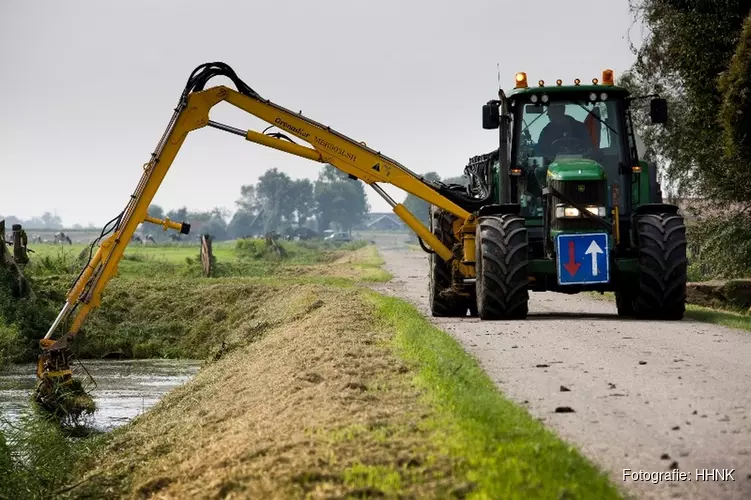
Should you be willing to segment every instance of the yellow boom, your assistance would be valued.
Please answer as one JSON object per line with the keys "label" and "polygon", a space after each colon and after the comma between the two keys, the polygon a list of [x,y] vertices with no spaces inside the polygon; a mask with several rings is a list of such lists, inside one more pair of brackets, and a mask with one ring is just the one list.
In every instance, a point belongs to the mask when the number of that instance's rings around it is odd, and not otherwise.
{"label": "yellow boom", "polygon": [[[315,161],[330,164],[349,175],[368,184],[389,203],[395,213],[441,258],[450,263],[458,273],[466,278],[474,278],[474,216],[440,193],[438,185],[427,181],[401,164],[330,128],[262,98],[236,76],[233,70],[224,63],[209,63],[198,67],[191,76],[165,132],[150,159],[143,167],[143,174],[126,208],[116,219],[113,233],[102,240],[98,248],[67,295],[65,304],[40,344],[45,352],[39,359],[37,370],[38,378],[70,375],[66,356],[63,352],[71,338],[78,332],[89,313],[100,305],[102,291],[116,272],[124,251],[140,223],[149,222],[189,234],[189,224],[159,219],[148,215],[147,210],[189,132],[208,126],[242,136],[249,141]],[[464,241],[464,253],[458,258],[411,213],[385,193],[378,183],[392,184],[458,217],[462,223],[459,233]],[[209,111],[223,100],[308,143],[311,147],[296,144],[282,134],[267,135],[253,131],[242,130],[209,120]],[[237,90],[221,85],[204,90],[205,83],[214,76],[227,76],[235,83]],[[51,338],[60,325],[70,322],[67,333],[56,342]]]}

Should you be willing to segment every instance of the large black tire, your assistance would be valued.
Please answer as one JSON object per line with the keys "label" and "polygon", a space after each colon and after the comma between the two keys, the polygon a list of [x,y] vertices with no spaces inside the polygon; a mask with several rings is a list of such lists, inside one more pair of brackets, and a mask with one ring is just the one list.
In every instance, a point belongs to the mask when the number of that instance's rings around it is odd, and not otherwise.
{"label": "large black tire", "polygon": [[623,312],[641,319],[670,320],[674,321],[683,319],[685,311],[687,272],[688,263],[687,256],[686,228],[683,216],[676,214],[663,213],[659,214],[645,214],[636,219],[636,229],[639,252],[639,271],[636,286],[625,292],[623,298],[630,296],[630,304],[624,303]]}
{"label": "large black tire", "polygon": [[633,304],[635,295],[632,283],[624,283],[622,289],[616,290],[615,294],[617,311],[618,315],[624,317],[631,317],[635,316]]}
{"label": "large black tire", "polygon": [[476,285],[477,309],[479,317],[484,320],[525,319],[528,313],[528,276],[527,272],[528,252],[527,230],[523,218],[516,215],[502,215],[481,217],[477,225],[476,236]]}
{"label": "large black tire", "polygon": [[[452,283],[451,267],[435,253],[430,253],[429,260],[430,277],[429,284],[429,298],[431,313],[434,317],[465,317],[469,306],[467,298],[455,295],[442,295],[443,291],[450,288]],[[431,207],[432,232],[438,239],[451,250],[456,242],[452,228],[454,217],[453,215],[435,207]]]}

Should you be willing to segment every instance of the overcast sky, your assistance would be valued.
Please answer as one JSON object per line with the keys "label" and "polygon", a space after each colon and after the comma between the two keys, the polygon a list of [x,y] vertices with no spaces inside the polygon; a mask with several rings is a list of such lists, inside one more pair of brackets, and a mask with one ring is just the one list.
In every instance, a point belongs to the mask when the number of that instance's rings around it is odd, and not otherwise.
{"label": "overcast sky", "polygon": [[[263,96],[364,142],[418,172],[436,171],[443,177],[460,175],[469,156],[488,152],[497,146],[497,133],[481,128],[481,105],[497,96],[497,66],[500,62],[502,87],[511,89],[516,71],[527,71],[530,81],[600,77],[603,68],[614,68],[617,78],[633,61],[628,39],[640,40],[640,27],[634,26],[627,0],[446,1],[408,0],[235,1],[131,0],[119,2],[1,0],[0,5],[0,91],[4,99],[0,128],[1,214],[29,218],[48,210],[57,213],[66,225],[95,223],[98,227],[121,211],[140,178],[141,170],[165,128],[190,72],[201,63],[219,60],[230,64],[242,79]],[[252,183],[268,168],[275,167],[294,178],[317,177],[321,165],[261,146],[208,127],[190,134],[153,202],[167,208],[210,209],[219,205],[234,211],[241,185]],[[214,108],[211,118],[244,129],[263,130],[267,124],[224,103]],[[372,211],[388,211],[388,206],[367,187]],[[402,201],[402,191],[390,189]],[[211,84],[228,83],[217,78]]]}

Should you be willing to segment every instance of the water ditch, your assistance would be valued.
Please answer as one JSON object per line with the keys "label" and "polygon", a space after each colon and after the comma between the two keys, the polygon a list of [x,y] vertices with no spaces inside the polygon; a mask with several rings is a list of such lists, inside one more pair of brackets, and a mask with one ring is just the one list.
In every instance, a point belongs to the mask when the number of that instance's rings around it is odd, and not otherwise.
{"label": "water ditch", "polygon": [[[84,360],[83,364],[96,382],[96,387],[91,393],[97,405],[97,410],[86,422],[87,426],[99,431],[107,432],[127,423],[153,406],[170,390],[190,380],[200,368],[202,361],[192,360],[148,360]],[[29,409],[29,398],[36,381],[34,364],[11,365],[0,373],[0,416],[11,423],[17,420],[19,416]]]}

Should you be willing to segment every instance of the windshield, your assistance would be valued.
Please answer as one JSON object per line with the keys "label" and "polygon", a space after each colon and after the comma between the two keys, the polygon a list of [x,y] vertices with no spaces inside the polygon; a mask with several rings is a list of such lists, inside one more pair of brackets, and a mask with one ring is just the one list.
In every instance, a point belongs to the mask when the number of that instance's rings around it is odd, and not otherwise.
{"label": "windshield", "polygon": [[563,100],[544,105],[518,102],[524,108],[515,115],[520,118],[515,139],[516,153],[515,167],[526,173],[521,183],[520,201],[526,216],[542,216],[541,193],[546,184],[548,165],[558,157],[594,159],[603,167],[609,180],[618,178],[620,165],[624,160],[621,139],[622,132],[618,116],[618,104],[615,100],[595,102]]}

